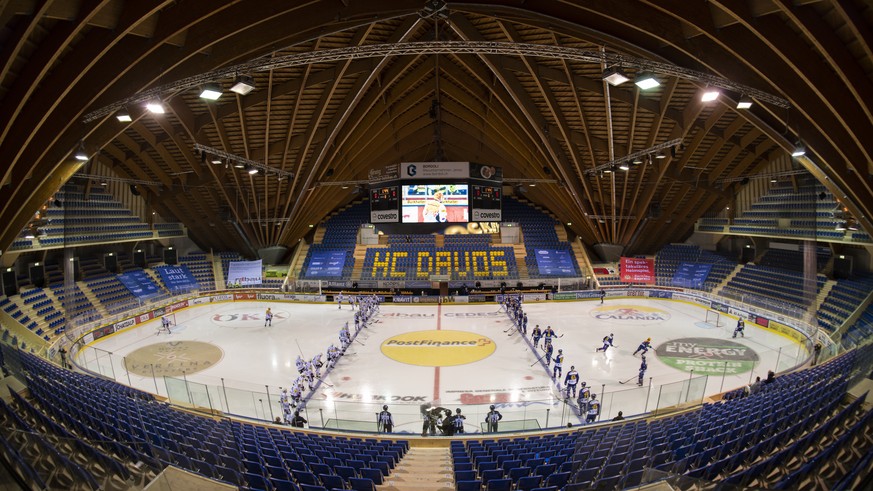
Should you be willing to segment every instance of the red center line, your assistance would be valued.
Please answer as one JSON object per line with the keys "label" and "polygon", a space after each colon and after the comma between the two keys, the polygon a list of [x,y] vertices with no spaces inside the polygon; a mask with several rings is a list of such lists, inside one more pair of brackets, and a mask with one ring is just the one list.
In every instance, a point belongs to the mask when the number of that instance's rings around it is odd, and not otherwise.
{"label": "red center line", "polygon": [[[440,392],[440,367],[435,365],[434,370],[434,386],[433,399],[434,401],[439,400]],[[441,304],[438,304],[437,317],[437,323],[436,330],[440,331],[441,327]]]}

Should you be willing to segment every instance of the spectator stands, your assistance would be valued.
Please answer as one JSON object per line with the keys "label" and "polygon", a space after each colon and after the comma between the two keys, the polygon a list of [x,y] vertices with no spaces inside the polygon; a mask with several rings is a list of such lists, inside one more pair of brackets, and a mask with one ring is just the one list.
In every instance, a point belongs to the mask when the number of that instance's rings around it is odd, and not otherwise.
{"label": "spectator stands", "polygon": [[[16,464],[16,469],[34,483],[42,483],[51,488],[78,489],[125,489],[122,484],[131,480],[144,484],[170,464],[196,474],[249,489],[293,490],[307,483],[314,486],[336,482],[341,488],[354,479],[372,486],[388,477],[409,448],[408,442],[321,435],[238,422],[201,417],[178,411],[154,400],[153,396],[115,383],[60,369],[32,355],[17,351],[11,356],[20,357],[29,390],[29,400],[15,394],[11,406],[0,402],[0,450]],[[111,418],[95,408],[111,408]]]}
{"label": "spectator stands", "polygon": [[656,256],[656,268],[657,286],[672,286],[674,274],[681,263],[712,264],[713,266],[704,284],[703,290],[710,291],[722,282],[725,278],[736,266],[736,261],[716,253],[703,250],[698,246],[689,244],[670,244],[663,247]]}
{"label": "spectator stands", "polygon": [[466,243],[461,240],[450,240],[451,245],[440,247],[407,243],[380,248],[371,248],[367,250],[363,270],[362,279],[403,279],[408,280],[427,279],[432,275],[449,275],[451,280],[481,280],[518,278],[517,267],[515,261],[514,250],[510,247],[490,246],[480,240],[478,246],[473,242]]}
{"label": "spectator stands", "polygon": [[873,289],[873,276],[860,276],[853,279],[839,280],[832,288],[820,306],[817,314],[819,327],[832,333],[842,326],[845,321],[858,307]]}
{"label": "spectator stands", "polygon": [[[324,222],[325,233],[321,243],[315,243],[310,246],[302,268],[301,279],[350,279],[354,263],[353,253],[357,242],[357,234],[361,225],[369,220],[369,203],[365,201],[356,203],[332,216]],[[340,277],[330,276],[308,275],[309,267],[313,254],[320,253],[328,254],[334,251],[345,251],[345,259]]]}
{"label": "spectator stands", "polygon": [[205,252],[192,252],[186,256],[179,258],[179,262],[187,267],[197,281],[200,291],[216,290],[213,268],[211,260]]}
{"label": "spectator stands", "polygon": [[554,276],[559,275],[548,275],[539,271],[536,256],[536,249],[543,249],[567,251],[571,256],[575,273],[573,276],[577,277],[581,274],[575,256],[569,243],[558,239],[555,229],[557,222],[549,215],[510,197],[505,197],[503,201],[503,221],[518,222],[522,230],[523,238],[527,253],[525,261],[529,277],[536,278]]}

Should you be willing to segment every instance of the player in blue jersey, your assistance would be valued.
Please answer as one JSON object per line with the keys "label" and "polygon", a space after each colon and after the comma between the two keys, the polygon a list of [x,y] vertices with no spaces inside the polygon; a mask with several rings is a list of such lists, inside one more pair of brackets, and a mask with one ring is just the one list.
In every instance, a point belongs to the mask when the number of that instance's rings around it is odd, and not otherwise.
{"label": "player in blue jersey", "polygon": [[575,399],[577,386],[579,379],[579,375],[575,368],[575,366],[571,366],[565,377],[564,382],[566,388],[567,398],[574,397]]}
{"label": "player in blue jersey", "polygon": [[642,358],[642,362],[639,370],[638,381],[638,386],[643,386],[643,382],[646,370],[647,370],[647,365],[646,360],[644,355]]}
{"label": "player in blue jersey", "polygon": [[744,338],[744,329],[745,325],[743,319],[738,319],[737,324],[732,337],[735,338],[737,337],[737,334],[740,334],[742,338],[743,336]]}
{"label": "player in blue jersey", "polygon": [[533,328],[532,333],[532,339],[534,347],[535,348],[537,348],[540,340],[542,336],[542,333],[540,328],[538,324]]}
{"label": "player in blue jersey", "polygon": [[651,338],[647,338],[646,340],[641,343],[637,349],[633,354],[634,357],[638,352],[642,351],[642,355],[644,356],[648,351],[651,347]]}

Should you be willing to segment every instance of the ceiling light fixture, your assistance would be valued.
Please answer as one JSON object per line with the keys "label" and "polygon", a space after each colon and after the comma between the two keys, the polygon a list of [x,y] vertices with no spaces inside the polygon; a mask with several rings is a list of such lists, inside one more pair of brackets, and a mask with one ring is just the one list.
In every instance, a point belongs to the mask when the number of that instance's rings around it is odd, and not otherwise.
{"label": "ceiling light fixture", "polygon": [[645,72],[641,72],[636,78],[634,83],[642,90],[646,90],[654,88],[659,86],[660,82],[655,78],[653,74]]}
{"label": "ceiling light fixture", "polygon": [[603,74],[602,79],[611,85],[616,86],[620,85],[630,80],[630,78],[617,67],[613,67],[604,71]]}
{"label": "ceiling light fixture", "polygon": [[212,164],[218,165],[222,164],[222,160],[218,158],[212,158],[211,161]]}
{"label": "ceiling light fixture", "polygon": [[642,158],[638,156],[633,159],[632,163],[636,165],[642,164],[643,162]]}
{"label": "ceiling light fixture", "polygon": [[238,169],[242,169],[245,168],[245,164],[239,161],[237,161],[233,163],[233,166]]}
{"label": "ceiling light fixture", "polygon": [[752,105],[753,104],[752,99],[747,96],[743,95],[737,103],[736,108],[739,109],[750,109]]}
{"label": "ceiling light fixture", "polygon": [[536,187],[536,184],[535,183],[531,183],[527,185],[530,187]]}
{"label": "ceiling light fixture", "polygon": [[630,167],[627,162],[623,162],[619,165],[619,169],[624,171],[628,171],[630,168]]}
{"label": "ceiling light fixture", "polygon": [[253,166],[246,166],[246,170],[249,175],[254,175],[258,173],[259,171],[258,169]]}
{"label": "ceiling light fixture", "polygon": [[223,92],[221,86],[214,83],[204,85],[199,96],[201,98],[214,101],[220,98]]}
{"label": "ceiling light fixture", "polygon": [[149,101],[146,105],[146,109],[150,112],[154,114],[164,114],[165,110],[162,103],[159,99]]}
{"label": "ceiling light fixture", "polygon": [[116,112],[116,117],[119,122],[132,122],[132,118],[127,110],[122,109],[117,114]]}
{"label": "ceiling light fixture", "polygon": [[795,158],[799,157],[804,156],[806,152],[805,147],[800,141],[797,141],[795,145],[795,149],[792,151],[791,156]]}
{"label": "ceiling light fixture", "polygon": [[238,75],[230,89],[231,91],[240,95],[246,95],[252,91],[255,87],[254,79],[250,76],[246,75]]}
{"label": "ceiling light fixture", "polygon": [[74,155],[75,159],[81,161],[85,161],[89,160],[89,157],[85,150],[84,146],[84,142],[80,140],[78,148]]}
{"label": "ceiling light fixture", "polygon": [[656,159],[665,159],[666,157],[666,155],[661,151],[659,151],[655,156]]}
{"label": "ceiling light fixture", "polygon": [[701,102],[710,102],[714,101],[719,97],[720,93],[719,91],[708,86],[704,91],[701,96]]}

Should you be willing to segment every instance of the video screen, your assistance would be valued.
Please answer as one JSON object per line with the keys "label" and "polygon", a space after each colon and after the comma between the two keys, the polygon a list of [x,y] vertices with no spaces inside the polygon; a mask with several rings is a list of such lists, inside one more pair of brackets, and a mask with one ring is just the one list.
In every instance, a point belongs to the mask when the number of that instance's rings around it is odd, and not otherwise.
{"label": "video screen", "polygon": [[412,185],[402,185],[402,197],[401,201],[402,215],[402,223],[463,223],[469,221],[468,192],[468,184],[414,184]]}

